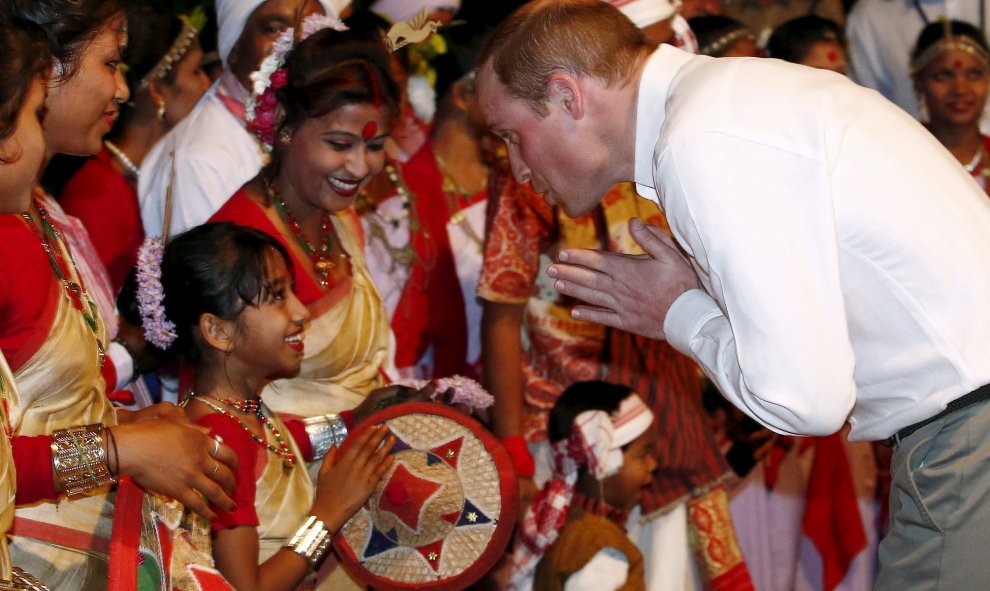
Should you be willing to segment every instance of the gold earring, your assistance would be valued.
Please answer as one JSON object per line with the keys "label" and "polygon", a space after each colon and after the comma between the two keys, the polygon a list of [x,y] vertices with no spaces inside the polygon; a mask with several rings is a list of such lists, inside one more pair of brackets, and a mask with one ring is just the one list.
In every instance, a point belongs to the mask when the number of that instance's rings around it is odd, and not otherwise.
{"label": "gold earring", "polygon": [[284,149],[288,146],[292,139],[291,132],[287,129],[283,128],[279,134],[278,139],[279,146]]}
{"label": "gold earring", "polygon": [[163,122],[165,118],[165,104],[164,100],[157,104],[157,110],[156,112],[158,120]]}

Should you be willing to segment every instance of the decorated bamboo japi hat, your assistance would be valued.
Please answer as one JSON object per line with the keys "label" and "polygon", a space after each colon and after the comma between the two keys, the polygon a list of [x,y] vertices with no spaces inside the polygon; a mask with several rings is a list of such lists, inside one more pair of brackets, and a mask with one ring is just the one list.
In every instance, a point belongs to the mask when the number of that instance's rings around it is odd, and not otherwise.
{"label": "decorated bamboo japi hat", "polygon": [[[430,403],[408,403],[391,406],[372,415],[357,428],[356,433],[377,424],[386,424],[397,440],[392,450],[393,464],[368,502],[341,529],[333,541],[340,559],[352,573],[375,589],[449,591],[467,588],[494,566],[510,541],[517,514],[517,481],[509,457],[497,440],[475,420],[445,405]],[[342,447],[358,438],[353,433]]]}

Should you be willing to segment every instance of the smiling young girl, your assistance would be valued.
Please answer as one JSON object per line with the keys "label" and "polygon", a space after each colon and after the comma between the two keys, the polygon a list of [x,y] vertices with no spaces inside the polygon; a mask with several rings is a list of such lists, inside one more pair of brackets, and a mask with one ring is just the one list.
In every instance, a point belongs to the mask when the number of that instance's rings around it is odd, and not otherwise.
{"label": "smiling young girl", "polygon": [[653,414],[636,393],[624,386],[598,381],[577,382],[564,391],[551,412],[548,432],[553,446],[554,474],[534,499],[520,528],[520,541],[515,552],[510,589],[525,589],[534,573],[533,588],[548,591],[640,590],[645,588],[642,555],[623,530],[629,511],[638,504],[642,489],[650,483],[657,466],[655,455],[656,433],[653,427]]}
{"label": "smiling young girl", "polygon": [[[303,357],[302,331],[309,314],[293,292],[289,257],[279,242],[259,231],[229,223],[213,223],[194,228],[171,241],[165,249],[160,266],[162,305],[158,319],[175,337],[169,349],[196,366],[195,386],[185,405],[187,416],[219,437],[237,453],[239,460],[234,512],[218,511],[213,523],[213,554],[218,568],[239,591],[295,589],[328,555],[330,538],[367,499],[390,464],[391,439],[381,446],[387,430],[371,428],[340,458],[332,451],[323,461],[315,489],[304,465],[302,453],[284,422],[269,409],[259,396],[267,380],[297,374]],[[156,270],[153,257],[142,257],[139,267],[139,301],[153,299]]]}

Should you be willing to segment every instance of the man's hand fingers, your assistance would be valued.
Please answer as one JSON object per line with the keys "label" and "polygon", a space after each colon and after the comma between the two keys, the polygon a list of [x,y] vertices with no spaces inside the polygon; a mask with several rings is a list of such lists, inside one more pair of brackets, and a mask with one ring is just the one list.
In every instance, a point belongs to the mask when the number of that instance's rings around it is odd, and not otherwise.
{"label": "man's hand fingers", "polygon": [[580,266],[599,271],[605,272],[608,267],[609,259],[617,254],[605,251],[589,249],[565,249],[559,253],[558,258],[559,262],[569,265]]}
{"label": "man's hand fingers", "polygon": [[675,254],[680,258],[680,253],[674,240],[659,227],[645,224],[637,218],[633,218],[629,223],[630,233],[633,238],[645,252],[654,258],[660,260],[667,258]]}
{"label": "man's hand fingers", "polygon": [[580,300],[592,306],[614,310],[616,307],[616,301],[614,296],[607,291],[564,280],[556,280],[553,287],[560,293]]}
{"label": "man's hand fingers", "polygon": [[623,328],[621,317],[614,311],[607,309],[590,306],[578,305],[572,309],[571,314],[574,319],[586,322],[595,323],[621,329]]}

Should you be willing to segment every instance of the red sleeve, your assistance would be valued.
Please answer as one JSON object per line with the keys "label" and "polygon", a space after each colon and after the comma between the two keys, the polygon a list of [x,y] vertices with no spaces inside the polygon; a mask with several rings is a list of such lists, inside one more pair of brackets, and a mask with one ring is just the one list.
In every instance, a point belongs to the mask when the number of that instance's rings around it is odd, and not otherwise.
{"label": "red sleeve", "polygon": [[256,480],[258,476],[258,453],[261,448],[239,425],[227,417],[216,413],[199,417],[194,423],[208,427],[211,433],[219,436],[223,439],[223,443],[233,449],[239,459],[239,467],[235,474],[236,486],[233,497],[236,507],[233,512],[226,512],[215,506],[210,507],[218,516],[211,524],[212,531],[217,531],[238,526],[258,526],[259,522],[255,506]]}
{"label": "red sleeve", "polygon": [[12,370],[16,372],[37,350],[46,339],[57,310],[61,287],[57,280],[38,238],[20,215],[16,214],[0,215],[0,279],[0,347]]}
{"label": "red sleeve", "polygon": [[527,302],[533,292],[533,285],[539,271],[541,252],[553,231],[554,216],[553,211],[540,196],[533,193],[528,183],[522,186],[510,178],[502,178],[508,175],[508,171],[494,172],[491,186],[501,190],[489,193],[489,200],[495,202],[490,209],[494,209],[485,245],[484,260],[477,290],[478,296],[488,301],[518,304]]}
{"label": "red sleeve", "polygon": [[78,218],[86,228],[99,257],[107,270],[114,292],[119,291],[127,274],[136,262],[136,254],[144,235],[137,193],[124,177],[111,166],[111,154],[105,149],[87,161],[68,182],[59,196],[59,201],[66,213]]}
{"label": "red sleeve", "polygon": [[15,504],[20,505],[32,504],[44,500],[53,500],[57,498],[54,488],[54,484],[51,460],[51,445],[54,437],[48,435],[41,436],[16,436],[11,439],[14,463],[16,470],[16,488]]}
{"label": "red sleeve", "polygon": [[[313,449],[308,434],[305,430],[305,426],[301,419],[280,414],[280,418],[295,441],[305,461],[313,461]],[[355,423],[353,411],[342,411],[338,415],[344,423],[349,432],[354,429]]]}
{"label": "red sleeve", "polygon": [[282,417],[283,423],[297,445],[304,460],[308,462],[313,460],[313,449],[307,432],[301,419],[289,419]]}

